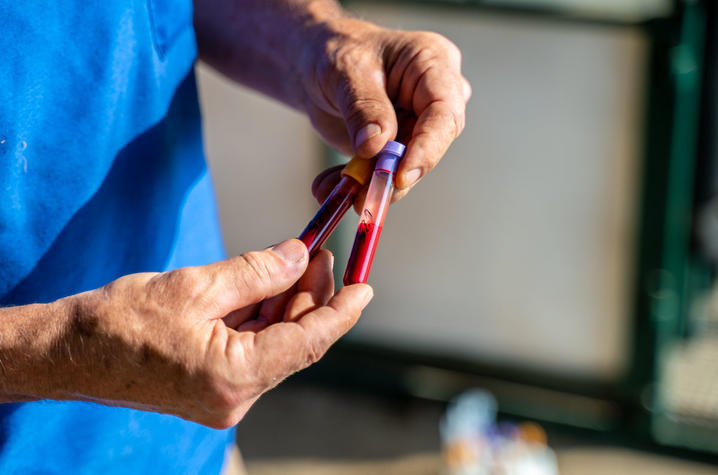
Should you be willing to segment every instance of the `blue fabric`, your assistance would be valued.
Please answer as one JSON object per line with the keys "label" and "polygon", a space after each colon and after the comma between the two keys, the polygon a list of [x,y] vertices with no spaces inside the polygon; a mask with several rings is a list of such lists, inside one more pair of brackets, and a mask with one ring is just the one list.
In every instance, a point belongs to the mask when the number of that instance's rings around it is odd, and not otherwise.
{"label": "blue fabric", "polygon": [[[192,69],[196,55],[191,0],[127,0],[42,2],[38,0],[3,1],[0,5],[0,211],[0,305],[16,305],[47,301],[100,286],[124,274],[212,262],[225,256],[218,227],[212,186],[203,156],[197,93]],[[216,431],[170,416],[85,403],[44,401],[32,403],[0,405],[0,473],[218,473],[226,446],[233,439],[233,431]]]}

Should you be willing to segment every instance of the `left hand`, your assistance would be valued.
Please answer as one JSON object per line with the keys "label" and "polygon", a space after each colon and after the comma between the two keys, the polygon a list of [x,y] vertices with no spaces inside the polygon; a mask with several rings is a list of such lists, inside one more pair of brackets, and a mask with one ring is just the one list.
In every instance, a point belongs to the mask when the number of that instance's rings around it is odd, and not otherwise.
{"label": "left hand", "polygon": [[80,400],[170,414],[214,428],[227,428],[237,423],[259,397],[291,374],[317,361],[330,346],[354,325],[373,294],[367,284],[348,285],[334,293],[331,253],[323,249],[310,260],[305,245],[293,238],[268,249],[201,266],[182,268],[163,273],[128,274],[98,289],[70,296],[48,304],[0,308],[0,355],[4,364],[0,390],[0,402],[36,399]]}
{"label": "left hand", "polygon": [[[300,59],[299,72],[305,94],[304,107],[314,126],[327,142],[346,154],[370,158],[377,154],[386,143],[399,135],[408,148],[397,173],[394,200],[399,199],[436,165],[465,126],[465,106],[471,95],[471,87],[461,73],[461,53],[453,43],[438,33],[388,30],[359,20],[343,17],[329,23],[309,40]],[[341,167],[327,170],[318,176],[312,187],[315,197],[322,202],[338,180]],[[396,109],[401,111],[398,119]]]}

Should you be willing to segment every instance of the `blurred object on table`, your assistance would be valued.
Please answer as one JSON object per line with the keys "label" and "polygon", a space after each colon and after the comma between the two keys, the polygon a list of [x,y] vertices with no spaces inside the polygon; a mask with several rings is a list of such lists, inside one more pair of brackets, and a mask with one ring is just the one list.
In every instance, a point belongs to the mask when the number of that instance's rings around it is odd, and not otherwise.
{"label": "blurred object on table", "polygon": [[530,423],[517,424],[509,423],[497,423],[497,403],[494,397],[486,391],[475,389],[461,394],[450,403],[440,425],[442,444],[442,475],[558,475],[555,453],[546,445],[546,433],[538,424]]}

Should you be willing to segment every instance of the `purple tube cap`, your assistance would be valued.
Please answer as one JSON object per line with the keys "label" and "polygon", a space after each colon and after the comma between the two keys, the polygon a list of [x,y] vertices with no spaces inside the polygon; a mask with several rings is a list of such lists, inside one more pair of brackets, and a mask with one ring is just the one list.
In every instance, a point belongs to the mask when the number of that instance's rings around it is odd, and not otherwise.
{"label": "purple tube cap", "polygon": [[395,141],[389,141],[378,154],[375,170],[384,170],[390,173],[394,173],[400,160],[403,156],[407,146]]}

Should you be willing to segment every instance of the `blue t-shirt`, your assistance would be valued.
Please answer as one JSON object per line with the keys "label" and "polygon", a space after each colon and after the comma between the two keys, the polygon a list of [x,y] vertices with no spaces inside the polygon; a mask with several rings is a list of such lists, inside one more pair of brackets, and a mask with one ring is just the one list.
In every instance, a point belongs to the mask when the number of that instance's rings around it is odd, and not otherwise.
{"label": "blue t-shirt", "polygon": [[[203,155],[200,118],[193,69],[196,53],[191,0],[15,1],[6,0],[0,5],[0,306],[44,302],[97,287],[125,274],[207,263],[224,257],[212,187]],[[218,473],[227,444],[233,442],[233,431],[216,431],[175,417],[87,403],[43,401],[0,405],[0,473]]]}

